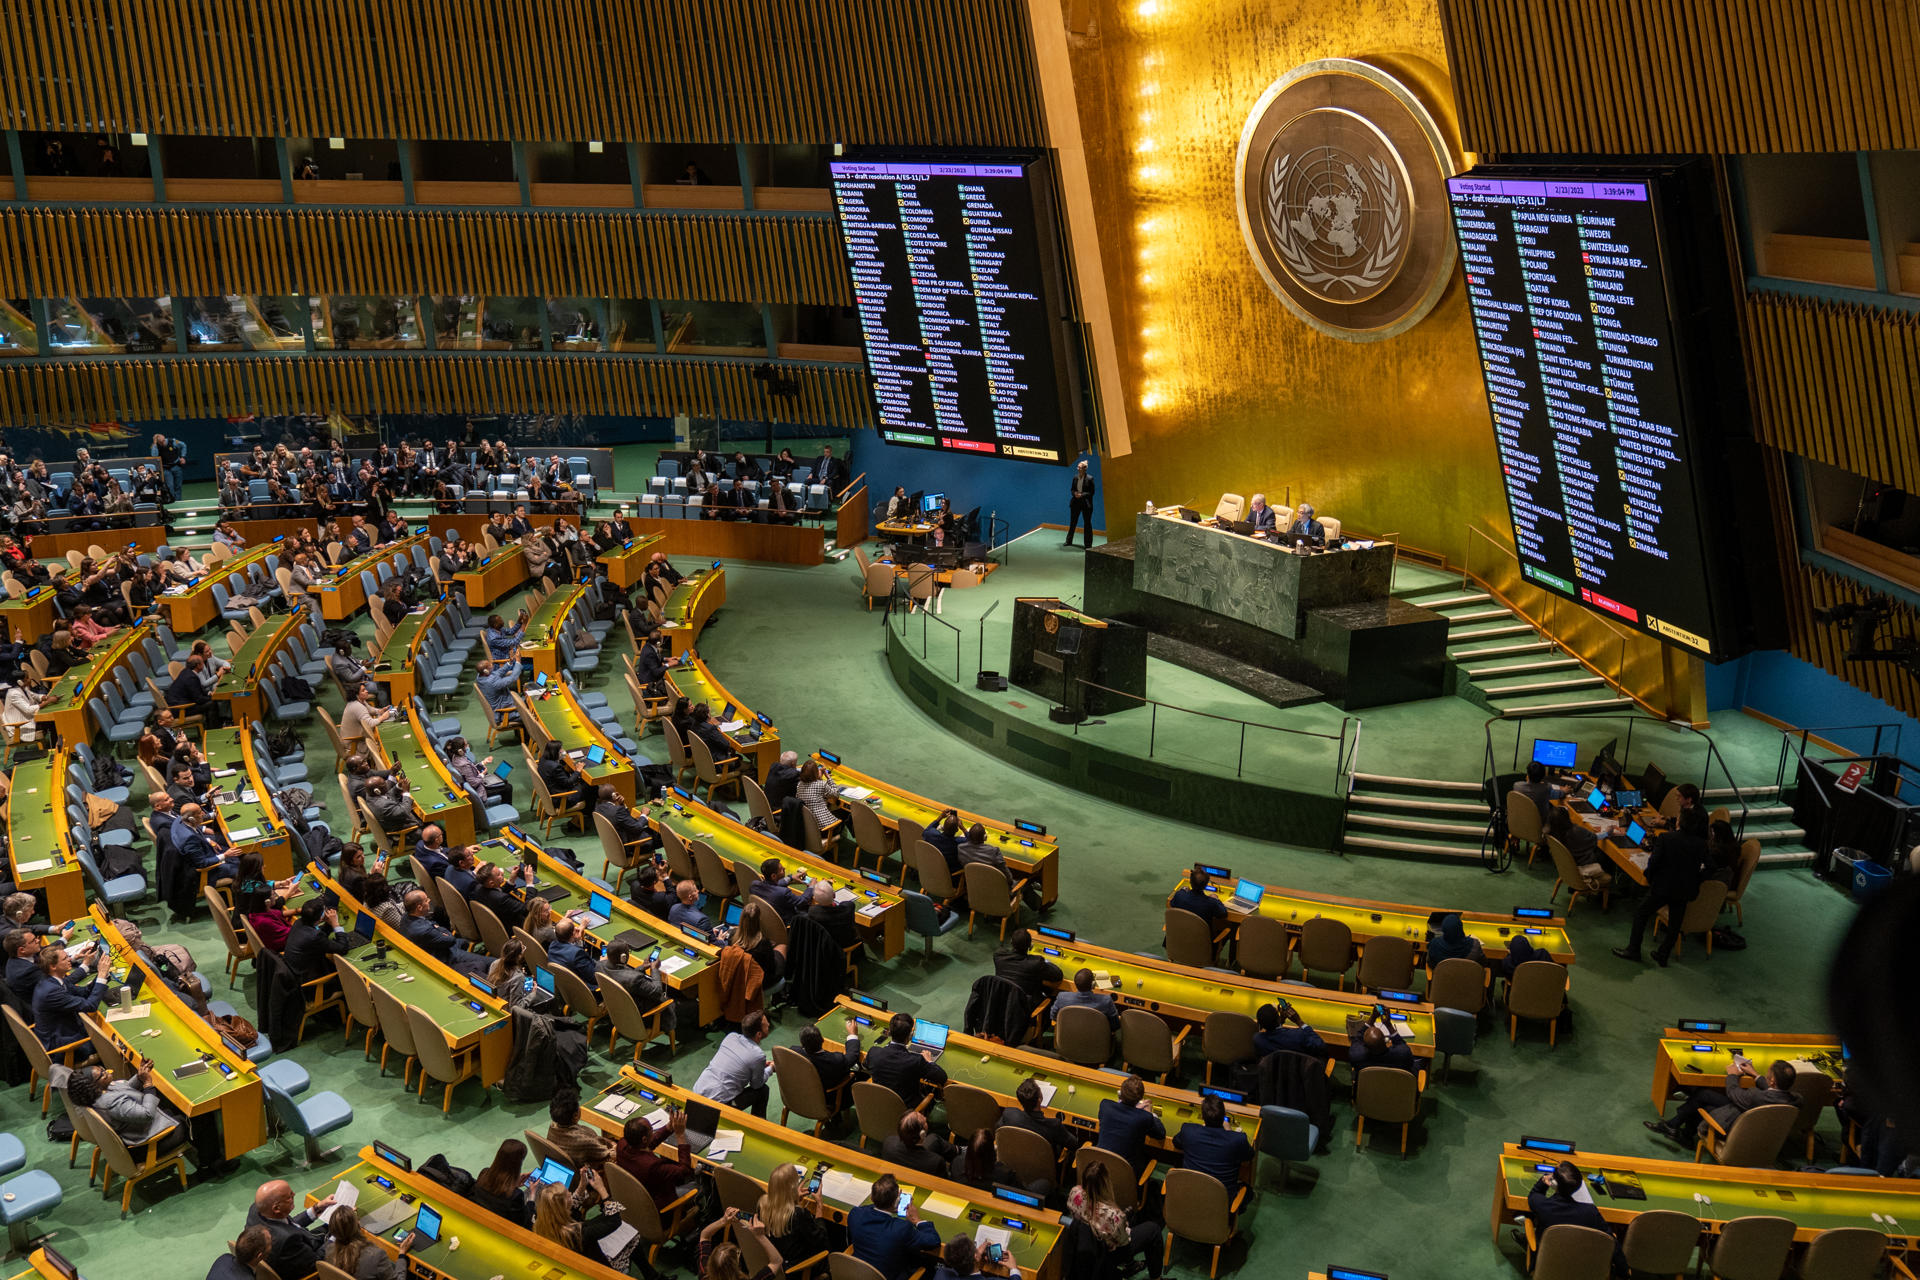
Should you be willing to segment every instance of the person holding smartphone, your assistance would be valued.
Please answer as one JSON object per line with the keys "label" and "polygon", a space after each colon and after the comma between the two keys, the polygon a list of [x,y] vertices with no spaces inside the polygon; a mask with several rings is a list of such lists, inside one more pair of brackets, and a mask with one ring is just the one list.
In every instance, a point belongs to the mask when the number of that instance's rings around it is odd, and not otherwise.
{"label": "person holding smartphone", "polygon": [[982,1280],[986,1277],[1011,1277],[1017,1280],[1022,1275],[1017,1264],[997,1243],[990,1243],[983,1248],[977,1246],[971,1236],[961,1233],[946,1243],[942,1251],[942,1261],[935,1271],[933,1280]]}
{"label": "person holding smartphone", "polygon": [[1359,1036],[1349,1044],[1349,1061],[1355,1072],[1367,1067],[1382,1066],[1393,1067],[1417,1074],[1417,1064],[1413,1054],[1383,1005],[1376,1005],[1370,1020]]}

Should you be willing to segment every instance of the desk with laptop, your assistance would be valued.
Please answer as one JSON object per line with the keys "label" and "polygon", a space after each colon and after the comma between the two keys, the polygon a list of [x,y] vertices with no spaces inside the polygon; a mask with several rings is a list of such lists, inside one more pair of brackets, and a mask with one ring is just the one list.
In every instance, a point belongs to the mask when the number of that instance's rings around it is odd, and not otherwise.
{"label": "desk with laptop", "polygon": [[776,1167],[789,1163],[802,1170],[805,1192],[817,1198],[817,1212],[842,1223],[851,1209],[867,1202],[873,1181],[890,1172],[900,1180],[901,1204],[911,1202],[944,1239],[970,1229],[978,1242],[1001,1244],[1026,1275],[1042,1280],[1058,1272],[1057,1246],[1064,1233],[1062,1215],[1046,1209],[1039,1198],[1016,1188],[998,1187],[990,1194],[965,1185],[908,1171],[859,1148],[847,1147],[708,1100],[632,1067],[625,1067],[618,1082],[586,1104],[581,1119],[618,1138],[630,1116],[644,1114],[658,1132],[670,1124],[673,1108],[686,1111],[686,1139],[702,1167],[724,1166],[764,1186]]}
{"label": "desk with laptop", "polygon": [[625,804],[633,805],[637,792],[636,768],[598,724],[587,715],[566,683],[549,679],[547,672],[539,672],[525,696],[520,698],[529,735],[527,753],[530,769],[546,739],[558,741],[563,752],[596,789],[601,783],[612,783]]}
{"label": "desk with laptop", "polygon": [[667,669],[666,679],[675,694],[686,698],[693,704],[705,703],[715,712],[714,723],[751,767],[753,780],[763,783],[782,750],[779,734],[769,717],[754,711],[727,691],[698,657],[688,653]]}
{"label": "desk with laptop", "polygon": [[[1118,1100],[1119,1087],[1129,1076],[1106,1069],[1078,1065],[1058,1058],[966,1034],[927,1019],[916,1018],[911,1047],[932,1052],[947,1074],[948,1082],[978,1088],[995,1096],[1003,1106],[1017,1106],[1015,1091],[1029,1077],[1041,1084],[1043,1112],[1081,1132],[1090,1143],[1098,1130],[1101,1103]],[[1237,1091],[1208,1085],[1194,1091],[1147,1081],[1147,1101],[1165,1128],[1165,1139],[1148,1143],[1169,1157],[1174,1154],[1173,1138],[1183,1124],[1198,1120],[1202,1097],[1215,1095],[1227,1105],[1227,1126],[1242,1131],[1257,1147],[1260,1109]],[[888,1040],[886,1003],[867,995],[842,995],[834,1008],[817,1020],[821,1035],[829,1045],[843,1042],[844,1020],[853,1019],[865,1050]]]}
{"label": "desk with laptop", "polygon": [[[1242,876],[1237,878],[1227,866],[1198,863],[1192,868],[1209,876],[1208,894],[1227,906],[1228,920],[1236,928],[1256,914],[1276,919],[1295,937],[1311,918],[1332,918],[1347,924],[1360,951],[1373,937],[1398,936],[1413,942],[1417,954],[1424,954],[1428,933],[1441,916],[1459,915],[1466,934],[1480,941],[1487,955],[1496,957],[1505,951],[1513,937],[1522,936],[1561,964],[1573,964],[1576,955],[1564,920],[1549,908],[1519,907],[1507,915],[1327,895],[1267,884]],[[1185,876],[1168,895],[1187,885]]]}

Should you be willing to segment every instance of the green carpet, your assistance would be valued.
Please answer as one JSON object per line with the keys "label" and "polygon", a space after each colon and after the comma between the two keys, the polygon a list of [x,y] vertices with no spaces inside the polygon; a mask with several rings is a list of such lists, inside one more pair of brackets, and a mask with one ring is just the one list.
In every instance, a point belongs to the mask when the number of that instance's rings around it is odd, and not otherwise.
{"label": "green carpet", "polygon": [[[1224,1267],[1244,1275],[1297,1277],[1334,1261],[1406,1278],[1516,1274],[1513,1247],[1489,1244],[1486,1224],[1495,1148],[1525,1131],[1571,1138],[1584,1150],[1674,1156],[1642,1130],[1656,1032],[1680,1015],[1720,1018],[1736,1029],[1811,1031],[1825,1026],[1820,995],[1824,960],[1853,913],[1845,899],[1800,871],[1762,871],[1748,898],[1750,951],[1706,956],[1696,942],[1667,970],[1618,962],[1606,950],[1624,939],[1628,910],[1582,906],[1571,923],[1579,956],[1572,982],[1573,1032],[1549,1049],[1543,1027],[1522,1027],[1517,1045],[1503,1042],[1504,1024],[1490,1024],[1475,1054],[1456,1061],[1449,1084],[1430,1086],[1409,1158],[1398,1158],[1390,1130],[1356,1154],[1350,1108],[1337,1100],[1331,1148],[1279,1190],[1269,1161]],[[1175,871],[1197,859],[1215,860],[1278,884],[1399,901],[1500,911],[1544,901],[1553,876],[1538,866],[1495,877],[1477,869],[1357,857],[1222,837],[1032,779],[990,755],[956,743],[890,683],[881,661],[881,617],[862,608],[852,562],[811,568],[728,566],[728,601],[707,630],[700,649],[733,692],[773,718],[796,750],[824,746],[900,785],[1001,816],[1036,818],[1062,839],[1061,925],[1107,945],[1140,950],[1156,945],[1165,895]],[[44,1140],[38,1110],[18,1087],[0,1096],[0,1119],[27,1142],[30,1165],[56,1174],[67,1201],[41,1221],[93,1280],[198,1276],[238,1229],[253,1190],[267,1176],[291,1176],[298,1189],[319,1185],[346,1160],[303,1175],[270,1144],[221,1181],[140,1195],[127,1222]],[[450,1117],[416,1100],[323,1024],[289,1055],[354,1106],[354,1122],[332,1137],[351,1152],[376,1137],[420,1158],[442,1150],[454,1164],[479,1168],[502,1138],[545,1123],[542,1106],[509,1104],[462,1085]],[[1485,712],[1451,698],[1367,712],[1361,768],[1431,777],[1479,777]],[[992,938],[945,937],[926,961],[916,945],[892,965],[869,964],[865,981],[901,1007],[957,1023],[969,984],[990,966]],[[1015,546],[1012,564],[979,592],[950,594],[943,620],[960,628],[963,666],[976,660],[974,622],[993,596],[1077,590],[1079,558],[1043,531]],[[1156,663],[1155,688],[1179,687],[1211,708],[1271,723],[1326,723],[1326,708],[1280,712]],[[1772,778],[1778,733],[1738,715],[1722,715],[1712,735],[1746,781]],[[157,907],[133,912],[152,937],[187,944],[215,981],[216,996],[247,1002],[225,989],[223,949],[209,922],[166,927]],[[684,1034],[677,1060],[652,1047],[646,1057],[689,1084],[716,1041]],[[326,738],[316,725],[304,735],[329,818],[346,825],[327,771]],[[629,709],[612,654],[590,684]],[[585,1088],[604,1086],[623,1061],[596,1050]],[[1177,1244],[1175,1271],[1204,1275],[1206,1251]],[[1780,964],[1777,941],[1797,936],[1815,962]],[[800,1023],[788,1014],[774,1039],[791,1044]],[[463,723],[476,735],[482,718],[462,707]],[[330,686],[320,700],[339,711]]]}

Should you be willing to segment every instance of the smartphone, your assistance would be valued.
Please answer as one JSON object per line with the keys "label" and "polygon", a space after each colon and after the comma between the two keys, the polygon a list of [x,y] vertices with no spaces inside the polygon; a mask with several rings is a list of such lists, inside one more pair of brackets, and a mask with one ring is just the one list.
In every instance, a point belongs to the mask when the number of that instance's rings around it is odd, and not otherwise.
{"label": "smartphone", "polygon": [[661,955],[661,948],[658,946],[654,946],[649,954],[648,959],[651,961],[656,961],[660,959]]}
{"label": "smartphone", "polygon": [[396,1243],[404,1243],[413,1232],[413,1225],[409,1224],[395,1229],[390,1238]]}
{"label": "smartphone", "polygon": [[817,1195],[820,1191],[822,1183],[822,1177],[817,1174],[812,1176],[807,1184],[806,1191],[808,1195]]}
{"label": "smartphone", "polygon": [[910,1200],[907,1197],[901,1196],[896,1205],[896,1217],[905,1219],[911,1206]]}
{"label": "smartphone", "polygon": [[1004,1256],[1004,1251],[1001,1245],[996,1242],[989,1242],[986,1248],[986,1261],[993,1263],[999,1263]]}

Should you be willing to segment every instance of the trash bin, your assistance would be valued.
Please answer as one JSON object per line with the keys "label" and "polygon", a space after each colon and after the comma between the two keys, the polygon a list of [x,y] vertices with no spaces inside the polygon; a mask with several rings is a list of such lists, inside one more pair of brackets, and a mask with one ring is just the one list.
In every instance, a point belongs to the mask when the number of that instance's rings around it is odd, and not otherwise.
{"label": "trash bin", "polygon": [[1864,859],[1857,862],[1854,867],[1852,886],[1852,897],[1859,902],[1863,902],[1884,888],[1893,876],[1889,869]]}

